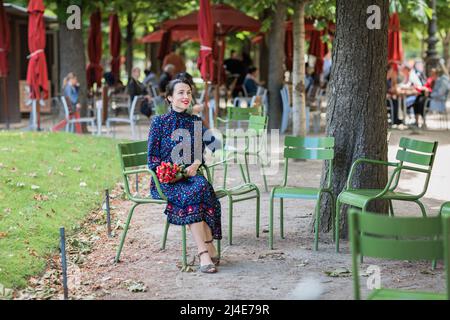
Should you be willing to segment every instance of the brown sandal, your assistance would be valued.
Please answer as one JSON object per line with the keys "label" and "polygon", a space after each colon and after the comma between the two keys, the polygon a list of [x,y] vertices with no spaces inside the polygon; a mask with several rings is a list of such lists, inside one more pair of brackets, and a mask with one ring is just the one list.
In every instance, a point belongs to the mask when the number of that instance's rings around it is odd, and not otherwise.
{"label": "brown sandal", "polygon": [[[220,263],[220,256],[218,255],[214,257],[211,257],[211,259],[214,264],[215,265],[219,265]],[[211,244],[214,240],[215,239],[212,239],[204,242],[207,244]]]}
{"label": "brown sandal", "polygon": [[[216,273],[217,271],[214,264],[201,265],[201,262],[200,264],[200,271],[203,273]],[[203,254],[208,253],[208,250],[206,250],[201,252],[197,255],[200,261],[200,256]]]}

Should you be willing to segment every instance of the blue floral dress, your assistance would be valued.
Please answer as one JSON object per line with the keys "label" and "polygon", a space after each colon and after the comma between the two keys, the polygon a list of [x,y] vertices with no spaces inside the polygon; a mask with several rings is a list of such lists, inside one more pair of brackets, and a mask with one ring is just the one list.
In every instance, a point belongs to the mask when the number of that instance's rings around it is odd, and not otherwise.
{"label": "blue floral dress", "polygon": [[[184,179],[175,183],[161,183],[161,188],[168,201],[165,211],[169,223],[177,225],[184,225],[198,222],[205,221],[211,229],[212,233],[214,239],[222,239],[221,226],[221,207],[213,188],[204,176],[198,175]],[[202,163],[204,163],[203,154],[205,147],[205,143],[202,138],[206,128],[201,125],[201,120],[198,116],[191,115],[185,112],[177,112],[170,108],[170,111],[166,114],[154,117],[149,131],[148,142],[148,167],[155,172],[157,167],[163,162],[180,163],[179,159],[172,160],[172,153],[175,147],[187,137],[181,135],[175,140],[172,139],[172,133],[178,129],[185,129],[185,133],[189,132],[191,141],[190,150],[190,157],[183,155],[183,149],[177,148],[176,150],[181,149],[179,153],[185,159],[190,158],[186,161],[183,161],[187,166],[194,162],[194,151],[201,150],[200,154]],[[151,196],[156,199],[161,199],[152,178],[151,187]]]}

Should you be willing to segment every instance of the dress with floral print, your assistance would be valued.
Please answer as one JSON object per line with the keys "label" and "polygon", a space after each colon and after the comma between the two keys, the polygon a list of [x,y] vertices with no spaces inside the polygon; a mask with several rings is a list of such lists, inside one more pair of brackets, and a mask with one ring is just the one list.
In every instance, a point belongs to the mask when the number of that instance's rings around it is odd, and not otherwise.
{"label": "dress with floral print", "polygon": [[[161,190],[166,197],[168,202],[165,211],[169,223],[177,225],[184,225],[204,221],[209,225],[214,239],[222,239],[221,224],[221,208],[220,203],[216,196],[213,188],[203,175],[198,174],[193,177],[189,177],[175,183],[161,183]],[[166,114],[154,117],[149,131],[148,142],[148,167],[155,172],[157,167],[163,162],[179,163],[172,159],[172,153],[175,147],[186,137],[182,134],[175,140],[172,139],[172,133],[178,129],[185,129],[185,133],[189,132],[191,142],[190,157],[182,157],[184,159],[191,158],[183,162],[187,166],[194,162],[194,151],[200,150],[201,162],[204,163],[203,155],[205,148],[205,143],[202,138],[203,134],[206,129],[201,124],[201,120],[198,116],[190,115],[185,112],[178,112],[170,108],[170,111]],[[152,178],[151,187],[151,196],[156,199],[162,199],[157,191],[156,186]],[[179,154],[183,156],[183,151],[181,147]],[[194,134],[194,127],[198,132]]]}

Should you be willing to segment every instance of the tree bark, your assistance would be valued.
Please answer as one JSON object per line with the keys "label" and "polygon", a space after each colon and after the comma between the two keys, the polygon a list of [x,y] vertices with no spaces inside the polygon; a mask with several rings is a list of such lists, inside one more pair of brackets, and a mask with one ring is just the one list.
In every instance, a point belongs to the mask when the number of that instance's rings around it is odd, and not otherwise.
{"label": "tree bark", "polygon": [[[87,112],[87,93],[86,64],[85,47],[83,39],[83,33],[82,29],[67,30],[66,24],[65,20],[63,23],[59,22],[59,48],[60,70],[60,78],[62,82],[69,72],[73,72],[77,77],[80,84],[79,91],[79,101],[82,107],[81,112],[81,116],[86,116]],[[60,86],[62,86],[61,82]]]}
{"label": "tree bark", "polygon": [[[268,83],[268,75],[269,63],[268,65],[269,58],[268,37],[269,36],[265,35],[259,47],[260,53],[259,59],[260,79],[262,81],[267,85]],[[271,10],[269,9],[264,9],[260,17],[260,21],[262,21],[268,18],[271,14]]]}
{"label": "tree bark", "polygon": [[306,1],[302,0],[295,0],[294,3],[293,28],[294,45],[293,68],[293,95],[292,99],[293,103],[293,136],[306,136],[306,113],[305,84],[304,82],[305,78],[305,61],[304,57],[305,49],[305,25],[304,21],[305,17],[305,7]]}
{"label": "tree bark", "polygon": [[[387,62],[388,6],[388,1],[380,0],[337,0],[336,21],[336,34],[333,46],[332,57],[333,62],[329,87],[330,98],[327,110],[327,127],[326,134],[335,138],[334,159],[332,171],[332,187],[336,198],[344,188],[352,163],[359,158],[369,158],[387,161],[387,115],[385,107]],[[352,185],[356,188],[383,188],[387,182],[387,168],[383,166],[359,166],[355,173]],[[331,231],[331,199],[327,196],[323,196],[321,203],[321,217],[320,226],[322,231]],[[366,20],[370,17],[366,10],[370,5],[377,5],[381,12],[381,29],[369,29],[366,24]],[[347,216],[345,205],[341,217],[340,229],[343,237],[347,236]],[[370,207],[369,210],[386,212],[387,204],[383,202]],[[322,187],[326,185],[326,178],[327,166],[323,167],[321,182]]]}
{"label": "tree bark", "polygon": [[272,22],[269,34],[269,68],[268,88],[269,100],[269,129],[279,129],[280,127],[282,110],[282,105],[280,91],[283,85],[284,71],[283,65],[284,61],[284,50],[280,49],[284,47],[285,30],[284,23],[286,11],[286,4],[281,0],[279,0],[276,5],[275,11],[272,12]]}
{"label": "tree bark", "polygon": [[127,14],[126,41],[127,46],[126,53],[126,68],[128,79],[132,78],[131,77],[132,70],[133,66],[133,48],[134,28],[133,30],[134,23],[133,16],[132,12]]}

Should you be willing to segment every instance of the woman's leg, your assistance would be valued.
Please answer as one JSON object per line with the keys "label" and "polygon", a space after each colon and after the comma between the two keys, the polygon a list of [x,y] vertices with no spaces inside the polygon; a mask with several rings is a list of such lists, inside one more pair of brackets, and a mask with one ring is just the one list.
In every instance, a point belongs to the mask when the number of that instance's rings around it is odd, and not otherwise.
{"label": "woman's leg", "polygon": [[[192,233],[194,239],[197,245],[198,249],[198,253],[205,252],[203,251],[208,251],[208,247],[206,243],[204,238],[205,236],[203,224],[205,222],[198,222],[190,225],[190,229]],[[199,258],[200,258],[200,265],[204,265],[213,264],[211,258],[209,254],[201,254]]]}
{"label": "woman's leg", "polygon": [[207,243],[207,246],[210,257],[216,257],[217,255],[217,251],[214,245],[213,238],[212,234],[211,229],[206,222],[203,221],[202,224],[203,224],[204,234],[204,241],[212,241],[209,243]]}

